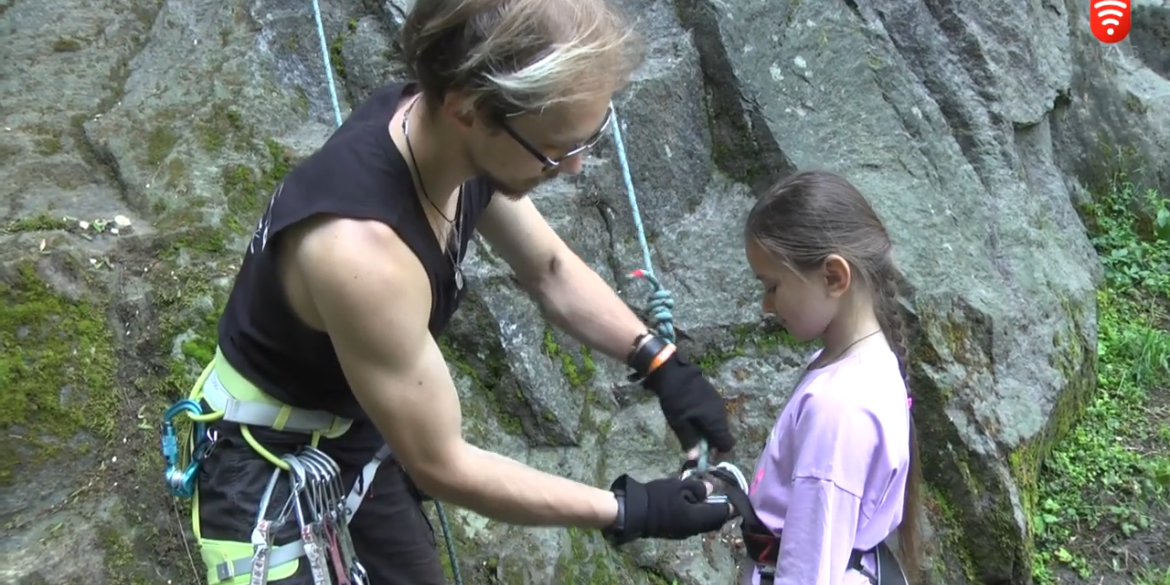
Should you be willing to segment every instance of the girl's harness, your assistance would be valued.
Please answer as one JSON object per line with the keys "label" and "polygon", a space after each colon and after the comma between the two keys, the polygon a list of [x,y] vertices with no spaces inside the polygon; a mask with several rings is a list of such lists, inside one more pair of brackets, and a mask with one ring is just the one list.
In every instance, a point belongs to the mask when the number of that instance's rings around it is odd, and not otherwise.
{"label": "girl's harness", "polygon": [[[740,527],[743,542],[748,556],[757,566],[760,576],[760,585],[773,585],[780,544],[780,535],[773,533],[758,517],[748,495],[749,486],[742,472],[732,464],[724,462],[710,467],[704,472],[699,471],[696,460],[684,464],[681,477],[685,479],[705,475],[719,480],[724,486],[723,494],[710,497],[708,501],[730,503],[742,519]],[[910,585],[896,557],[887,545],[883,542],[868,550],[852,550],[847,568],[859,571],[868,578],[873,585]],[[876,571],[871,572],[862,565],[862,557],[875,552]]]}

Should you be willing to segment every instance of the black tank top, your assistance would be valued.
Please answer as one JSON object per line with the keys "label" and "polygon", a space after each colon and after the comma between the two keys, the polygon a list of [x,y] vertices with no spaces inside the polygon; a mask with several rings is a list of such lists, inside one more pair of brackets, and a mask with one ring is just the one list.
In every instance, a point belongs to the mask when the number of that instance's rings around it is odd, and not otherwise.
{"label": "black tank top", "polygon": [[[467,287],[457,291],[452,256],[442,250],[429,224],[404,157],[393,143],[388,126],[401,98],[418,90],[413,83],[400,83],[380,88],[361,104],[320,149],[289,172],[276,187],[255,232],[218,325],[218,342],[227,361],[264,392],[294,407],[323,410],[352,419],[367,419],[348,385],[328,335],[308,327],[293,313],[278,275],[275,252],[282,230],[315,215],[324,214],[380,221],[394,229],[420,260],[430,280],[433,301],[428,328],[437,339],[465,296]],[[460,228],[460,261],[478,221],[494,193],[488,180],[475,179],[466,183],[455,221]]]}

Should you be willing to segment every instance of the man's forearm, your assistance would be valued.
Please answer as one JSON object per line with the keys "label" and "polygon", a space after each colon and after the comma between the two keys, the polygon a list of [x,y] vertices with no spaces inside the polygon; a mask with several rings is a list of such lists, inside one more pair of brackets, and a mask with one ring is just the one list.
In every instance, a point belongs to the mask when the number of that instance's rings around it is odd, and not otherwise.
{"label": "man's forearm", "polygon": [[547,320],[563,330],[588,347],[624,362],[636,337],[647,331],[647,327],[625,304],[605,281],[575,254],[566,251],[553,265],[534,290],[534,296]]}
{"label": "man's forearm", "polygon": [[536,526],[570,526],[601,529],[614,524],[618,511],[617,502],[612,492],[539,471],[514,460],[465,444],[463,455],[445,477],[424,489],[439,499],[464,507],[489,518],[512,524]]}

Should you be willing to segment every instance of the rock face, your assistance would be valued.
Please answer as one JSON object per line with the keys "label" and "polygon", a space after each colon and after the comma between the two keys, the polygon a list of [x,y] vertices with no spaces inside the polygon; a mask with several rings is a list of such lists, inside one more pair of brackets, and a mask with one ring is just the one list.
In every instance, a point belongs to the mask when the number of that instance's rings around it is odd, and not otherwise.
{"label": "rock face", "polygon": [[[759,320],[758,297],[739,246],[740,225],[754,189],[793,169],[821,167],[845,174],[869,196],[892,230],[905,275],[903,305],[913,326],[915,407],[929,491],[933,583],[1029,583],[1029,496],[1046,449],[1072,419],[1095,379],[1095,259],[1073,207],[1121,158],[1146,161],[1140,183],[1166,186],[1170,179],[1170,107],[1164,2],[1147,2],[1137,9],[1131,41],[1106,47],[1092,38],[1081,2],[1052,0],[996,5],[968,0],[821,0],[752,2],[623,0],[650,41],[649,59],[615,102],[656,273],[674,294],[682,347],[703,364],[727,398],[741,442],[739,464],[750,467],[793,383],[802,351]],[[0,464],[3,583],[199,583],[185,507],[165,495],[157,446],[159,414],[186,391],[213,347],[216,314],[271,183],[328,136],[334,123],[310,2],[177,0],[11,1],[0,6],[5,39],[0,237],[0,420],[10,444]],[[546,470],[602,486],[624,471],[645,479],[675,472],[678,448],[650,396],[626,384],[622,370],[545,325],[486,246],[479,245],[466,264],[474,294],[443,342],[463,399],[469,440]],[[643,542],[613,553],[591,532],[508,527],[452,509],[460,563],[467,583],[732,583],[739,555],[726,535],[677,543]],[[591,153],[585,174],[548,186],[533,198],[570,245],[639,308],[647,287],[624,276],[644,264],[613,141],[606,139]],[[393,37],[403,12],[395,2],[323,0],[324,23],[343,112],[397,74]]]}

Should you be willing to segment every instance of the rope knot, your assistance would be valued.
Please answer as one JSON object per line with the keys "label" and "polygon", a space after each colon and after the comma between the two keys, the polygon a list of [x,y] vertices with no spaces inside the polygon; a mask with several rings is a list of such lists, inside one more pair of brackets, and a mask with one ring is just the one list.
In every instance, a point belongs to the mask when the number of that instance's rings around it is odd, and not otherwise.
{"label": "rope knot", "polygon": [[[630,278],[642,278],[648,281],[652,288],[648,303],[651,323],[661,337],[672,343],[676,341],[672,310],[674,306],[674,299],[671,291],[664,288],[651,272],[640,269],[634,271],[630,274]],[[699,454],[696,464],[695,470],[700,473],[705,473],[711,468],[708,459],[708,444],[706,440],[700,440]]]}
{"label": "rope knot", "polygon": [[664,288],[654,275],[648,271],[639,269],[632,272],[629,277],[636,278],[642,278],[648,281],[652,288],[647,305],[651,324],[660,336],[672,343],[676,341],[672,309],[674,308],[674,299],[671,291]]}

